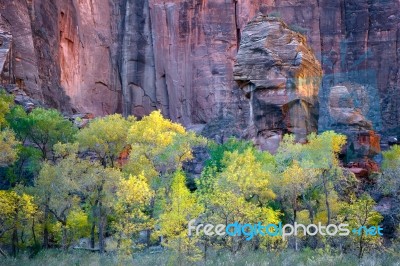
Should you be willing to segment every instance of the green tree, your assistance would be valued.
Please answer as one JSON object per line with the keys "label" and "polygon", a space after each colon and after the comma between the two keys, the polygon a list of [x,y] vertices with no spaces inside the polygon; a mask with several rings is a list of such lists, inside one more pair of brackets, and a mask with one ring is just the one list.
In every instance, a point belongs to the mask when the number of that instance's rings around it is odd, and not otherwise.
{"label": "green tree", "polygon": [[66,143],[72,141],[77,130],[71,122],[63,118],[61,114],[57,110],[51,109],[36,108],[28,114],[25,113],[20,106],[16,106],[7,117],[10,125],[17,135],[24,143],[22,144],[31,143],[41,151],[43,160],[48,159],[52,150],[54,144],[59,143],[57,142]]}
{"label": "green tree", "polygon": [[382,152],[384,160],[382,166],[382,173],[378,179],[378,188],[379,192],[383,193],[383,194],[397,197],[397,193],[400,187],[400,145],[393,145],[390,150]]}
{"label": "green tree", "polygon": [[[389,150],[381,152],[383,153],[382,173],[378,175],[377,182],[373,192],[375,195],[379,195],[390,198],[392,202],[391,207],[385,215],[385,219],[393,219],[394,223],[399,224],[400,222],[400,162],[400,145],[394,145]],[[394,229],[398,232],[400,232],[397,225]]]}
{"label": "green tree", "polygon": [[340,183],[339,181],[346,178],[340,166],[338,156],[346,142],[346,137],[331,131],[326,131],[319,135],[313,133],[309,135],[307,144],[300,144],[295,142],[294,136],[286,135],[283,140],[276,156],[279,171],[284,172],[286,168],[291,166],[295,162],[297,162],[301,168],[314,170],[319,172],[319,179],[318,177],[319,186],[323,191],[325,198],[325,208],[327,216],[327,224],[329,224],[332,218],[332,213],[330,199],[330,192],[334,190],[334,183]]}
{"label": "green tree", "polygon": [[399,145],[395,145],[391,147],[390,150],[382,152],[384,158],[383,165],[382,165],[384,169],[399,169],[400,167],[400,147]]}
{"label": "green tree", "polygon": [[67,220],[66,226],[69,234],[68,233],[67,240],[68,244],[72,242],[81,238],[84,238],[89,237],[90,233],[90,226],[88,214],[85,211],[78,207],[71,210],[68,215]]}
{"label": "green tree", "polygon": [[9,181],[11,188],[19,184],[26,186],[32,186],[34,178],[37,176],[40,170],[42,162],[42,156],[41,152],[37,149],[33,147],[20,145],[18,151],[18,158],[15,163],[8,167],[6,174],[7,180]]}
{"label": "green tree", "polygon": [[374,235],[366,234],[366,229],[372,226],[377,227],[383,218],[375,209],[375,202],[367,193],[363,193],[357,200],[353,197],[350,203],[343,203],[341,209],[340,213],[343,220],[347,222],[351,228],[360,230],[359,234],[354,234],[350,233],[350,238],[354,244],[357,244],[358,248],[358,257],[360,258],[364,255],[365,251],[374,248],[379,247],[382,243],[382,237],[378,234]]}
{"label": "green tree", "polygon": [[72,154],[62,159],[55,164],[49,162],[45,162],[35,182],[34,192],[38,199],[39,204],[43,207],[45,216],[43,238],[44,236],[44,246],[47,247],[49,235],[47,223],[48,223],[48,215],[52,214],[57,221],[61,224],[62,232],[62,246],[65,250],[67,247],[67,221],[69,213],[74,209],[78,208],[81,199],[82,187],[81,181],[89,170],[91,166],[90,162],[77,158],[76,154]]}
{"label": "green tree", "polygon": [[10,111],[14,104],[14,99],[12,95],[8,95],[3,89],[0,89],[0,130],[6,126],[7,126],[6,116]]}
{"label": "green tree", "polygon": [[206,162],[206,166],[215,166],[216,170],[220,171],[223,167],[222,162],[225,152],[232,152],[237,151],[238,153],[242,153],[246,150],[250,148],[254,148],[254,144],[253,143],[249,141],[239,140],[235,138],[229,138],[228,141],[222,144],[218,144],[214,142],[210,142],[209,146],[210,152],[210,159]]}
{"label": "green tree", "polygon": [[116,168],[105,168],[99,164],[91,162],[89,170],[86,173],[82,178],[81,184],[83,192],[82,193],[84,199],[87,207],[92,213],[91,243],[93,249],[94,243],[95,224],[97,223],[99,247],[100,254],[105,251],[105,243],[104,239],[107,226],[107,221],[108,215],[110,215],[116,203],[115,195],[115,191],[122,177],[122,173]]}
{"label": "green tree", "polygon": [[[58,177],[57,181],[62,182],[62,178],[69,178],[72,184],[65,184],[65,197],[70,197],[64,201],[65,203],[69,200],[73,200],[73,197],[77,197],[80,201],[84,203],[84,207],[89,211],[89,216],[91,224],[90,234],[91,238],[91,247],[94,248],[95,244],[95,238],[96,226],[98,231],[99,250],[102,254],[105,249],[104,237],[107,226],[107,221],[108,215],[112,212],[115,202],[115,190],[123,175],[118,168],[105,167],[98,162],[88,159],[82,159],[78,157],[77,152],[79,147],[79,143],[69,144],[65,144],[59,143],[54,146],[55,153],[60,160],[52,167],[63,172]],[[70,203],[68,210],[77,207]],[[65,215],[64,218],[69,218]],[[62,224],[66,221],[63,222],[59,220]]]}

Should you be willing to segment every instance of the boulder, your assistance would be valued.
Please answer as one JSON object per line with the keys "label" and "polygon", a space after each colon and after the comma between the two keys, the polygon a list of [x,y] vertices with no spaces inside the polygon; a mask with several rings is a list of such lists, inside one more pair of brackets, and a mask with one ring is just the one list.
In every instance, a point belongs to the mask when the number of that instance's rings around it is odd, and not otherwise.
{"label": "boulder", "polygon": [[359,180],[363,180],[365,182],[375,182],[375,180],[370,179],[371,175],[380,171],[380,168],[378,164],[374,161],[366,157],[362,159],[357,160],[359,161],[357,162],[351,162],[346,165],[346,169],[355,174],[355,175]]}
{"label": "boulder", "polygon": [[22,106],[26,112],[29,112],[38,107],[45,107],[42,102],[38,101],[38,100],[27,95],[26,92],[14,84],[9,84],[5,86],[6,91],[14,96],[14,102],[17,104]]}

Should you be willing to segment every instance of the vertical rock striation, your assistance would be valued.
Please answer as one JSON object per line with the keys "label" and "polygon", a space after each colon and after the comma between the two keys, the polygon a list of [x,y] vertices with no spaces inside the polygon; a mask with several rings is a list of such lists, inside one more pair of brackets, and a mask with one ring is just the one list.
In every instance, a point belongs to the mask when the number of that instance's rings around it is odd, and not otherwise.
{"label": "vertical rock striation", "polygon": [[[10,32],[10,26],[1,16],[0,19],[0,73],[4,73],[3,78],[5,76],[9,78],[10,60],[10,52],[12,40],[12,36]],[[2,82],[8,82],[11,80],[7,79]]]}
{"label": "vertical rock striation", "polygon": [[66,93],[71,99],[71,103],[74,108],[80,111],[90,112],[99,115],[110,114],[118,111],[118,105],[120,101],[120,88],[117,69],[112,58],[116,55],[112,52],[115,35],[113,34],[112,7],[108,0],[69,0],[67,1],[58,1],[59,43],[59,62],[61,71],[60,82],[61,86],[65,89]]}
{"label": "vertical rock striation", "polygon": [[[282,18],[291,29],[305,35],[321,63],[325,74],[319,96],[321,113],[328,113],[330,89],[339,84],[350,82],[365,87],[367,97],[377,103],[372,112],[364,115],[377,131],[389,136],[400,134],[400,78],[399,19],[400,3],[395,0],[376,1],[372,0],[281,0],[277,1],[251,0],[59,0],[52,1],[38,0],[0,0],[0,12],[3,19],[9,23],[13,41],[10,51],[9,70],[2,73],[2,81],[15,83],[29,95],[63,111],[91,112],[100,115],[116,112],[132,113],[140,117],[157,108],[173,120],[198,128],[206,124],[221,125],[230,120],[228,124],[239,129],[247,126],[250,112],[254,112],[233,79],[234,62],[245,25],[259,12]],[[321,119],[319,130],[326,130],[327,120]]]}
{"label": "vertical rock striation", "polygon": [[36,55],[36,48],[34,44],[34,39],[35,33],[32,29],[32,21],[30,15],[29,8],[25,0],[17,0],[15,1],[2,1],[0,6],[2,21],[9,25],[10,32],[12,36],[13,40],[10,53],[12,62],[11,63],[12,69],[9,69],[8,73],[3,73],[3,80],[10,80],[14,83],[18,84],[21,87],[29,90],[29,95],[38,99],[43,99],[43,94],[41,88],[41,81],[39,77],[38,61]]}
{"label": "vertical rock striation", "polygon": [[123,97],[123,112],[125,115],[134,114],[139,117],[143,116],[158,108],[163,109],[163,113],[168,114],[168,105],[164,102],[165,95],[157,96],[156,87],[156,81],[154,61],[154,54],[150,13],[148,0],[128,1],[124,0],[121,6],[121,19],[120,40],[121,46],[118,58]]}
{"label": "vertical rock striation", "polygon": [[10,81],[26,91],[28,95],[66,112],[77,111],[94,113],[98,115],[110,114],[120,110],[120,83],[118,77],[117,67],[113,59],[116,55],[114,45],[117,34],[114,25],[115,21],[111,20],[114,9],[119,7],[110,5],[109,0],[91,0],[27,1],[23,0],[9,1],[2,0],[0,4],[1,15],[9,24],[13,39],[11,57],[12,68],[8,74]]}
{"label": "vertical rock striation", "polygon": [[186,124],[204,124],[220,116],[234,116],[236,119],[239,115],[237,110],[238,100],[233,89],[235,85],[232,72],[237,48],[237,37],[235,17],[235,5],[231,2],[219,0],[209,1],[205,0],[183,1],[164,1],[150,0],[150,6],[154,46],[156,77],[156,91],[167,114],[173,119]]}

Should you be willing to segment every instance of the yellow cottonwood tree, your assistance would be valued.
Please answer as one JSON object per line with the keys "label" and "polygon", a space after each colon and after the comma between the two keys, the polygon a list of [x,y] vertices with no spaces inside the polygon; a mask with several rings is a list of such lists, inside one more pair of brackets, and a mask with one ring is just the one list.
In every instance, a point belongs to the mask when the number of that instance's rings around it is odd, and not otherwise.
{"label": "yellow cottonwood tree", "polygon": [[97,118],[90,122],[88,126],[79,131],[77,135],[77,140],[82,150],[86,150],[94,152],[104,167],[117,167],[116,162],[120,154],[127,145],[127,136],[129,128],[136,122],[136,117],[130,116],[126,119],[119,114],[114,114],[101,118]]}
{"label": "yellow cottonwood tree", "polygon": [[188,236],[187,227],[189,221],[197,218],[203,211],[203,207],[198,203],[194,194],[192,194],[186,186],[186,179],[184,173],[178,170],[174,175],[172,182],[169,198],[169,204],[167,204],[164,213],[159,217],[160,234],[163,238],[163,245],[164,245],[170,248],[176,253],[177,257],[176,264],[181,265],[185,260],[196,261],[201,258],[201,251],[197,245],[198,239],[196,236]]}
{"label": "yellow cottonwood tree", "polygon": [[255,151],[251,148],[249,148],[240,154],[237,151],[225,153],[222,163],[224,165],[224,169],[220,175],[220,182],[226,182],[227,187],[237,186],[237,191],[244,196],[245,200],[257,200],[261,205],[265,205],[270,200],[275,198],[275,194],[270,188],[270,182],[272,178],[272,174],[266,166],[269,160],[273,160],[272,155],[267,159],[264,155],[263,161],[259,160],[256,156],[257,151]]}
{"label": "yellow cottonwood tree", "polygon": [[[149,178],[154,177],[159,172],[165,173],[174,171],[180,168],[183,162],[192,159],[192,147],[204,143],[205,140],[191,132],[187,132],[183,126],[164,118],[160,111],[153,111],[150,115],[146,116],[141,120],[133,124],[129,130],[128,137],[128,143],[132,146],[132,151],[128,167],[133,175],[138,175],[145,170],[145,176]],[[140,166],[145,166],[151,169],[144,169]],[[132,170],[137,171],[132,173]]]}
{"label": "yellow cottonwood tree", "polygon": [[349,224],[350,230],[355,229],[361,230],[357,233],[351,232],[349,236],[352,242],[352,246],[356,246],[358,249],[358,257],[360,258],[364,255],[366,251],[376,248],[382,245],[382,238],[379,234],[373,235],[366,234],[366,229],[372,226],[377,227],[383,219],[382,215],[378,213],[375,209],[376,203],[367,193],[363,193],[359,198],[352,197],[351,202],[342,204],[340,213],[343,221]]}
{"label": "yellow cottonwood tree", "polygon": [[[9,233],[11,240],[12,252],[13,256],[16,256],[18,250],[19,232],[25,228],[29,226],[34,229],[33,225],[35,216],[38,212],[38,209],[33,200],[33,197],[29,195],[24,193],[20,195],[20,194],[12,190],[8,191],[0,190],[0,240],[4,235]],[[35,236],[35,232],[32,232],[33,241],[36,242]]]}
{"label": "yellow cottonwood tree", "polygon": [[[317,176],[320,173],[314,169],[305,169],[301,167],[297,161],[293,161],[295,162],[285,170],[282,175],[282,178],[279,183],[279,190],[281,196],[287,204],[291,209],[293,214],[292,223],[297,222],[297,215],[300,210],[300,205],[299,201],[303,199],[302,195],[303,196],[312,184],[316,182]],[[309,210],[311,215],[313,215],[311,210]]]}
{"label": "yellow cottonwood tree", "polygon": [[[274,161],[273,156],[268,153],[259,152],[252,148],[248,148],[240,152],[238,151],[225,151],[221,163],[221,171],[213,172],[217,168],[212,168],[206,171],[202,178],[205,180],[198,180],[198,189],[197,193],[200,200],[206,207],[204,222],[215,224],[227,224],[236,222],[243,223],[278,223],[280,219],[280,212],[272,209],[268,204],[275,198],[275,194],[271,189],[272,185],[270,183],[273,177]],[[245,236],[240,237],[219,239],[216,235],[214,243],[221,243],[224,247],[229,247],[232,252],[236,252],[242,247],[245,242]],[[275,239],[264,238],[263,240],[268,240],[275,241]],[[257,242],[258,237],[254,237],[253,242]],[[204,242],[209,242],[206,238]],[[268,245],[271,243],[263,243]]]}
{"label": "yellow cottonwood tree", "polygon": [[[153,111],[150,115],[143,117],[143,119],[134,123],[130,128],[128,134],[128,143],[132,149],[127,163],[124,167],[124,172],[129,175],[138,176],[143,175],[147,179],[149,184],[154,191],[154,196],[151,201],[149,214],[151,218],[156,219],[161,212],[163,202],[165,198],[170,190],[172,177],[175,171],[180,170],[184,162],[193,158],[192,151],[193,147],[205,144],[205,139],[197,136],[192,132],[187,132],[183,126],[164,118],[160,111]],[[150,230],[147,235],[150,235]]]}
{"label": "yellow cottonwood tree", "polygon": [[16,140],[14,133],[11,130],[7,129],[6,130],[0,131],[0,167],[3,167],[9,165],[13,163],[17,160],[18,156],[18,146],[20,142]]}
{"label": "yellow cottonwood tree", "polygon": [[153,228],[153,223],[154,223],[148,214],[148,209],[153,193],[146,179],[143,174],[136,176],[130,176],[126,179],[121,179],[117,187],[116,195],[117,197],[117,201],[115,206],[116,220],[113,224],[114,228],[116,231],[119,244],[119,248],[128,254],[131,254],[135,236],[137,236],[139,232]]}

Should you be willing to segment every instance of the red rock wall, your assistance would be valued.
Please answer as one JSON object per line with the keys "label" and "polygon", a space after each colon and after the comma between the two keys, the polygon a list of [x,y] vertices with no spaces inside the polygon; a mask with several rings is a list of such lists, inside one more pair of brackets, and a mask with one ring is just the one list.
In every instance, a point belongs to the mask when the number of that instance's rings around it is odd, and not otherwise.
{"label": "red rock wall", "polygon": [[[380,110],[371,113],[368,119],[385,132],[390,133],[399,128],[400,119],[399,72],[399,19],[400,3],[395,0],[343,0],[339,1],[323,0],[137,0],[58,0],[54,1],[36,0],[0,0],[1,14],[11,23],[14,40],[13,55],[15,82],[20,82],[30,94],[60,109],[105,114],[116,112],[132,113],[141,116],[159,107],[169,117],[186,125],[207,123],[219,117],[231,117],[245,125],[249,115],[248,105],[233,79],[233,67],[241,32],[245,24],[260,11],[282,17],[287,24],[308,36],[308,40],[317,56],[322,61],[325,74],[324,86],[328,89],[337,82],[343,82],[348,78],[345,73],[355,73],[360,83],[373,77],[374,100],[379,101]],[[323,96],[321,102],[323,108],[326,100]]]}
{"label": "red rock wall", "polygon": [[[13,68],[12,73],[8,73],[13,77],[13,83],[15,83],[22,87],[27,89],[33,97],[41,99],[43,97],[41,89],[41,81],[39,77],[38,61],[36,55],[34,43],[34,33],[32,30],[32,23],[30,15],[30,11],[26,1],[22,0],[8,1],[3,0],[0,7],[2,18],[9,26],[13,39],[11,51],[13,59]],[[3,77],[3,79],[8,80],[8,77]]]}
{"label": "red rock wall", "polygon": [[112,46],[116,41],[113,32],[115,22],[111,21],[113,9],[108,0],[89,0],[27,1],[23,0],[11,1],[0,1],[0,8],[2,15],[10,25],[13,38],[12,56],[13,60],[12,82],[17,84],[27,91],[29,95],[63,111],[70,111],[90,112],[99,115],[109,114],[120,111],[120,88],[116,64],[113,60],[112,50],[118,50]]}
{"label": "red rock wall", "polygon": [[59,23],[59,63],[61,72],[60,79],[60,85],[64,88],[66,93],[71,99],[72,106],[78,110],[93,113],[98,115],[115,113],[118,109],[120,88],[116,68],[113,63],[112,52],[114,41],[112,31],[112,8],[109,4],[109,0],[69,0],[69,1],[58,1]]}

